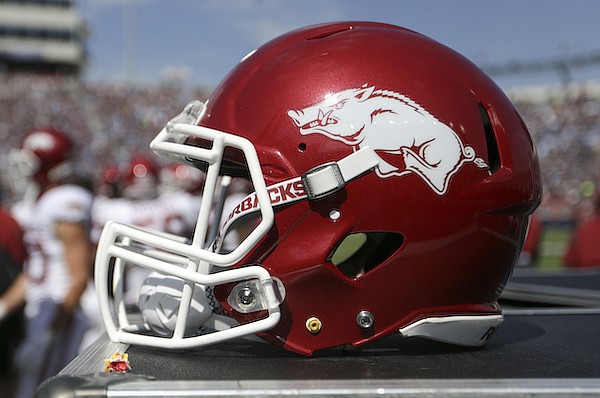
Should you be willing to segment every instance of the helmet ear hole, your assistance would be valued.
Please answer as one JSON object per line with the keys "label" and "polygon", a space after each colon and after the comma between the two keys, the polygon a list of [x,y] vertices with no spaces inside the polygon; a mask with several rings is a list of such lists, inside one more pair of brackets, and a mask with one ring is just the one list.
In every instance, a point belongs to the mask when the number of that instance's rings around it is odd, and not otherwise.
{"label": "helmet ear hole", "polygon": [[486,140],[488,156],[489,169],[492,174],[500,168],[501,164],[500,154],[496,137],[494,130],[488,111],[484,108],[482,104],[479,104],[479,109],[484,129]]}
{"label": "helmet ear hole", "polygon": [[358,278],[377,267],[384,262],[399,249],[404,241],[404,236],[400,234],[391,232],[360,232],[347,235],[333,251],[328,258],[335,266],[347,276],[351,278]]}

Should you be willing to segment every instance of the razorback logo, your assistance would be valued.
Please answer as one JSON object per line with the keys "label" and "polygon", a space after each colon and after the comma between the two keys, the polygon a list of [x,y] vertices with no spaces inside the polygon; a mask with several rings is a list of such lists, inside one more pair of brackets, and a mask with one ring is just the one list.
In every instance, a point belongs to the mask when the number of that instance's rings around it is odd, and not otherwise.
{"label": "razorback logo", "polygon": [[357,149],[368,145],[381,159],[376,169],[377,175],[382,178],[405,175],[413,173],[421,177],[436,194],[441,195],[446,193],[451,177],[458,172],[465,163],[472,162],[482,169],[488,167],[482,158],[476,157],[475,150],[470,146],[465,146],[456,132],[433,116],[426,110],[408,97],[395,92],[384,90],[377,90],[373,87],[350,89],[329,95],[325,100],[315,105],[298,110],[289,110],[288,115],[299,129],[302,135],[321,134],[331,139],[342,142]]}

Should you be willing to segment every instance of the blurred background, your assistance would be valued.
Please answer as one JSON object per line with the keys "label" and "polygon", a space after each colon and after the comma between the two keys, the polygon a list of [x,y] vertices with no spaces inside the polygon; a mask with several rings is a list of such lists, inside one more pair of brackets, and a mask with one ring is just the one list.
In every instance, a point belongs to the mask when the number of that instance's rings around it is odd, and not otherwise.
{"label": "blurred background", "polygon": [[[321,22],[340,20],[370,20],[395,24],[416,30],[460,52],[488,73],[513,100],[529,128],[539,152],[545,192],[544,201],[536,216],[543,227],[531,258],[525,265],[546,269],[562,268],[562,256],[575,225],[592,213],[600,179],[600,26],[600,2],[593,0],[506,0],[501,2],[477,0],[327,0],[284,1],[277,0],[0,0],[0,157],[19,145],[22,134],[37,126],[51,123],[77,136],[85,143],[80,152],[90,173],[104,164],[124,162],[134,151],[147,149],[150,140],[191,98],[206,99],[211,90],[243,56],[266,41],[292,29]],[[11,195],[3,188],[2,201],[10,205]]]}

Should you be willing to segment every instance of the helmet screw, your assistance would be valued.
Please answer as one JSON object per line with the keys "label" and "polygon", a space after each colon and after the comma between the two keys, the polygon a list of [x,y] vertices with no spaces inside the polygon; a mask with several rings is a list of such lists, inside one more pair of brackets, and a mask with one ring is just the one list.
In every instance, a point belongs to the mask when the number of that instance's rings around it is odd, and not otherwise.
{"label": "helmet screw", "polygon": [[329,214],[329,217],[331,221],[338,221],[341,217],[342,214],[341,213],[339,209],[332,209]]}
{"label": "helmet screw", "polygon": [[374,318],[371,312],[364,310],[360,312],[359,312],[356,317],[356,321],[359,327],[366,329],[371,328],[374,322]]}
{"label": "helmet screw", "polygon": [[237,294],[239,303],[244,306],[249,306],[253,304],[255,300],[255,296],[253,291],[250,288],[246,287],[240,290],[239,290]]}
{"label": "helmet screw", "polygon": [[322,323],[320,319],[316,317],[311,317],[307,319],[306,324],[305,324],[307,329],[310,333],[314,334],[318,333],[321,329],[322,327]]}

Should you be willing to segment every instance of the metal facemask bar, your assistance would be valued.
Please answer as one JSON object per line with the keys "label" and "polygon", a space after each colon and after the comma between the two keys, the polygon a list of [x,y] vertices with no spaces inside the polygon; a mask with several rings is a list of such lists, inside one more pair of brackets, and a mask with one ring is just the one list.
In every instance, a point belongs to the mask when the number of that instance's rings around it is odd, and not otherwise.
{"label": "metal facemask bar", "polygon": [[[99,241],[96,259],[95,278],[101,314],[109,336],[113,341],[171,348],[181,348],[196,347],[260,332],[276,325],[280,317],[279,305],[280,299],[270,275],[264,268],[257,266],[240,268],[210,274],[211,266],[226,267],[237,263],[251,250],[273,225],[274,215],[256,152],[251,142],[242,137],[195,125],[204,105],[196,101],[189,104],[182,113],[169,122],[151,143],[150,147],[161,155],[185,163],[200,161],[207,163],[206,179],[199,213],[192,241],[187,242],[181,237],[112,222],[106,223]],[[245,156],[251,181],[254,187],[261,219],[259,223],[245,239],[230,253],[221,254],[204,247],[210,223],[212,204],[218,192],[219,173],[224,151],[227,146],[241,150]],[[141,334],[129,321],[122,295],[123,275],[125,264],[131,264],[167,275],[172,275],[185,280],[174,332],[171,337],[158,337]],[[212,333],[190,337],[184,336],[194,285],[212,286],[253,279],[256,285],[260,287],[261,301],[268,311],[268,317],[253,322]],[[201,148],[184,144],[189,137],[197,137],[212,144],[210,148]],[[110,273],[114,283],[109,287]]]}
{"label": "metal facemask bar", "polygon": [[[192,246],[197,247],[202,246],[207,238],[210,221],[210,214],[213,202],[218,195],[218,179],[224,152],[226,147],[237,148],[243,152],[247,163],[250,179],[256,192],[262,219],[258,226],[249,235],[235,250],[228,254],[218,254],[208,250],[203,250],[202,254],[209,263],[218,266],[229,266],[240,260],[272,226],[274,218],[273,209],[270,203],[260,164],[253,144],[245,138],[208,128],[195,125],[204,110],[204,105],[199,101],[190,102],[181,114],[172,119],[150,144],[150,148],[159,155],[179,162],[193,165],[193,161],[202,161],[208,164],[199,215],[194,233]],[[212,143],[211,148],[203,148],[184,144],[190,136]]]}
{"label": "metal facemask bar", "polygon": [[[151,148],[162,156],[188,163],[202,161],[208,164],[207,175],[194,235],[191,244],[183,237],[110,222],[105,225],[99,241],[96,259],[95,278],[101,313],[109,338],[117,342],[172,348],[198,347],[253,334],[273,328],[280,320],[279,306],[286,295],[281,282],[272,277],[267,270],[259,266],[242,267],[211,273],[212,266],[227,267],[237,263],[258,243],[274,223],[273,207],[290,202],[284,200],[276,201],[276,192],[285,184],[299,185],[301,192],[293,200],[316,200],[343,188],[347,182],[372,169],[378,164],[379,159],[370,148],[363,148],[338,161],[318,166],[304,174],[268,187],[266,186],[256,151],[252,143],[246,139],[235,135],[196,125],[204,106],[198,101],[189,104],[184,112],[169,122],[151,143]],[[171,337],[162,337],[140,334],[140,329],[130,323],[122,295],[124,264],[131,264],[185,280],[174,331]],[[234,250],[226,254],[219,253],[219,236],[214,244],[204,248],[210,222],[210,212],[214,199],[218,193],[218,179],[224,151],[227,146],[241,150],[245,156],[250,177],[255,190],[240,203],[242,209],[231,214],[221,227],[221,238],[236,219],[248,213],[259,212],[261,221]],[[210,286],[226,284],[238,281],[239,293],[247,298],[247,292],[257,297],[258,307],[247,307],[248,312],[267,310],[267,317],[242,325],[221,322],[222,327],[215,327],[216,332],[188,337],[184,336],[195,284]],[[185,144],[189,137],[196,137],[213,144],[210,148],[201,148]],[[212,314],[210,321],[219,325],[218,315]],[[245,208],[244,203],[253,203]],[[112,286],[108,285],[112,275]]]}
{"label": "metal facemask bar", "polygon": [[[185,348],[199,347],[260,332],[274,327],[280,319],[279,298],[270,275],[264,268],[257,266],[238,268],[212,274],[197,271],[202,267],[203,260],[198,260],[198,251],[185,242],[178,242],[177,237],[143,230],[112,222],[107,224],[100,239],[96,261],[95,280],[100,302],[100,311],[110,339],[117,342],[178,349]],[[160,337],[139,332],[148,331],[138,323],[130,323],[122,296],[123,272],[126,263],[147,268],[166,275],[172,275],[185,281],[183,288],[174,331],[171,337]],[[267,307],[268,314],[266,318],[239,326],[227,325],[226,329],[197,336],[185,336],[188,316],[190,309],[194,285],[215,286],[239,281],[253,281],[258,286],[263,304]],[[112,259],[116,260],[112,264],[113,286],[109,286],[109,271]],[[174,254],[179,250],[183,255]],[[158,248],[160,249],[147,249],[146,247]],[[114,298],[114,307],[110,304]],[[112,299],[110,293],[115,294]],[[212,308],[205,309],[212,312]],[[164,251],[159,248],[169,249]]]}

